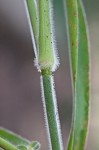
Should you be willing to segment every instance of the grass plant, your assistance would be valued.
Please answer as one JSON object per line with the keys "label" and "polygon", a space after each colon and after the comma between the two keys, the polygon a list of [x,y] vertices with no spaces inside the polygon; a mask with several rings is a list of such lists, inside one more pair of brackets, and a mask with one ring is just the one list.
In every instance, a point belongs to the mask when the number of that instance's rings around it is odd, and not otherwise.
{"label": "grass plant", "polygon": [[[54,80],[54,73],[59,65],[58,53],[56,50],[55,42],[53,14],[53,0],[24,0],[27,16],[29,22],[31,35],[35,54],[35,64],[37,68],[41,75],[41,83],[42,97],[46,129],[48,137],[49,149],[52,150],[64,150],[62,137],[61,134],[61,130],[59,117],[57,103]],[[73,86],[73,119],[71,130],[70,137],[67,149],[70,150],[84,150],[86,138],[88,130],[89,110],[89,58],[88,35],[86,21],[85,13],[82,4],[80,0],[64,0],[65,12],[67,14],[66,17],[68,29],[68,35],[70,47],[69,52],[70,54],[71,70]],[[5,129],[0,128],[0,147],[5,150],[40,150],[40,143],[36,141],[31,142]]]}

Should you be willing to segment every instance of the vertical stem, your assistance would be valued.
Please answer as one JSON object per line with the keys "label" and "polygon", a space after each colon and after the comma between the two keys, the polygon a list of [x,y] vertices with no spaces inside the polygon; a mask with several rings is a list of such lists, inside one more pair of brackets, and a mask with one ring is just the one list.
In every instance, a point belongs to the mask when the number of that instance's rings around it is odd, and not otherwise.
{"label": "vertical stem", "polygon": [[[53,82],[52,71],[56,70],[56,69],[58,65],[58,59],[55,52],[54,40],[53,31],[53,21],[52,16],[53,12],[52,5],[52,0],[38,0],[40,1],[34,0],[25,0],[28,12],[28,16],[32,25],[32,30],[34,30],[34,37],[36,37],[36,35],[38,35],[37,37],[38,38],[33,38],[34,42],[34,48],[35,46],[35,41],[36,39],[37,43],[38,46],[36,50],[38,49],[37,54],[36,60],[37,62],[37,67],[42,73],[41,81],[42,85],[42,91],[44,108],[46,123],[48,133],[50,148],[50,150],[63,150],[63,146],[62,142],[60,126],[58,113],[57,106],[57,102],[54,89]],[[37,3],[37,8],[35,4],[35,3]]]}
{"label": "vertical stem", "polygon": [[57,102],[55,92],[53,80],[53,76],[51,75],[43,75],[41,78],[42,89],[43,101],[45,115],[45,119],[46,123],[47,131],[49,139],[50,150],[63,150],[63,145],[62,141],[61,132],[59,118],[57,106]]}

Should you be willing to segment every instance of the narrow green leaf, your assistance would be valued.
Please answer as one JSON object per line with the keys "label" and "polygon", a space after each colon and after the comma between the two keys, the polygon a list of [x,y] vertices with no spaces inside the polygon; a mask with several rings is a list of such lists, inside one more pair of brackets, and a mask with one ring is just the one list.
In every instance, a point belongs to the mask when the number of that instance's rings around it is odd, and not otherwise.
{"label": "narrow green leaf", "polygon": [[88,129],[89,105],[89,50],[88,52],[89,47],[88,43],[87,27],[85,18],[84,13],[82,6],[82,2],[81,4],[79,0],[78,1],[78,14],[79,18],[78,35],[79,35],[78,42],[78,58],[77,75],[75,99],[75,120],[74,139],[75,147],[74,145],[75,150],[84,150],[85,140],[86,142],[86,137]]}
{"label": "narrow green leaf", "polygon": [[[82,4],[79,0],[67,0],[67,4],[68,3],[74,4],[76,2],[77,6],[76,9],[75,9],[78,15],[75,16],[77,16],[76,19],[72,13],[71,16],[68,14],[68,19],[70,20],[75,19],[75,22],[77,18],[78,20],[76,26],[77,30],[76,34],[78,34],[74,37],[74,34],[71,33],[73,32],[71,28],[71,23],[69,20],[69,31],[71,48],[71,54],[72,67],[73,85],[74,93],[73,118],[73,122],[72,127],[69,144],[68,146],[68,150],[84,150],[85,144],[88,128],[89,107],[89,61],[88,42],[88,35],[87,30],[86,21]],[[71,39],[74,39],[72,38],[78,38],[77,45],[74,50],[73,48],[71,43],[72,43]],[[69,14],[69,12],[73,11],[71,7],[71,5],[67,5],[67,9]],[[73,64],[77,64],[75,65],[76,69],[76,77],[73,65]],[[74,55],[72,52],[74,51],[75,53]],[[76,58],[75,56],[76,55]]]}
{"label": "narrow green leaf", "polygon": [[24,0],[26,8],[27,15],[30,27],[31,34],[32,38],[32,40],[34,48],[35,56],[37,60],[38,55],[37,57],[38,53],[38,43],[39,29],[39,17],[38,4],[37,0]]}
{"label": "narrow green leaf", "polygon": [[28,148],[28,147],[23,145],[19,145],[16,147],[20,150],[27,150]]}
{"label": "narrow green leaf", "polygon": [[10,143],[4,139],[0,137],[0,147],[5,150],[20,150],[18,148]]}
{"label": "narrow green leaf", "polygon": [[14,133],[3,128],[0,128],[0,137],[4,139],[12,144],[17,146],[18,145],[24,145],[28,146],[31,142]]}
{"label": "narrow green leaf", "polygon": [[74,91],[75,89],[75,85],[77,73],[77,64],[78,54],[77,56],[78,52],[78,9],[77,0],[66,0],[67,10],[68,22],[69,38],[70,47],[71,51],[70,55],[72,60],[71,62],[72,68],[73,79],[74,85]]}
{"label": "narrow green leaf", "polygon": [[[1,144],[0,146],[3,146],[1,145],[5,146],[6,148],[6,144],[8,148],[10,145],[10,149],[11,147],[16,149],[17,150],[17,149],[20,150],[28,150],[26,149],[31,150],[40,150],[40,143],[37,141],[32,141],[32,142],[14,133],[3,128],[0,128],[0,141],[2,145]],[[6,150],[11,150],[9,149],[8,149]],[[14,150],[13,148],[12,150]]]}
{"label": "narrow green leaf", "polygon": [[40,143],[38,141],[34,141],[29,145],[28,149],[31,150],[40,150]]}

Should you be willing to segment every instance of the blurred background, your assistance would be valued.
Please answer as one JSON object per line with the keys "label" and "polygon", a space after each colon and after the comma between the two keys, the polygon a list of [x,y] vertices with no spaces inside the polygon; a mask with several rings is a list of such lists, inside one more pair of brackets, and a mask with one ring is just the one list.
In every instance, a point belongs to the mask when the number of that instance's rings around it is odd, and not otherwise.
{"label": "blurred background", "polygon": [[[34,66],[33,59],[34,61],[34,55],[30,32],[27,18],[24,4],[24,0],[0,0],[0,125],[21,135],[31,140],[38,140],[42,145],[42,150],[48,150],[48,145],[44,122],[42,102],[41,98],[40,81],[40,74]],[[59,112],[61,123],[62,133],[64,142],[64,146],[66,147],[71,125],[72,107],[72,95],[71,84],[70,69],[68,55],[68,49],[66,28],[65,21],[64,13],[63,4],[61,0],[54,0],[54,5],[55,15],[54,15],[56,35],[56,42],[59,53],[60,59],[60,65],[59,69],[55,72],[55,78],[56,92],[58,100]],[[98,51],[99,43],[99,0],[91,0],[89,1],[83,0],[87,18],[89,31],[90,41],[91,63],[91,104],[90,121],[88,138],[86,150],[99,150],[99,114],[99,80],[99,49]]]}

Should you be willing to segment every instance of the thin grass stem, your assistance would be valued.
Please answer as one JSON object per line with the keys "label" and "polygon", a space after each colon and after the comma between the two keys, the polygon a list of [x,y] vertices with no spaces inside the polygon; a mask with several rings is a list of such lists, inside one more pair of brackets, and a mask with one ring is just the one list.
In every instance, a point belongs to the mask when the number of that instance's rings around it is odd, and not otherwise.
{"label": "thin grass stem", "polygon": [[56,96],[55,93],[54,84],[53,80],[54,80],[52,75],[42,75],[41,78],[42,94],[43,98],[43,102],[45,117],[46,125],[49,141],[50,150],[63,150],[63,145],[62,141],[61,132],[59,118],[57,104]]}

